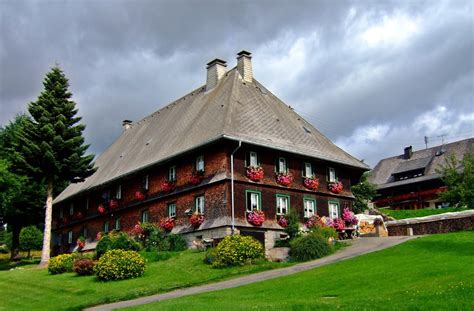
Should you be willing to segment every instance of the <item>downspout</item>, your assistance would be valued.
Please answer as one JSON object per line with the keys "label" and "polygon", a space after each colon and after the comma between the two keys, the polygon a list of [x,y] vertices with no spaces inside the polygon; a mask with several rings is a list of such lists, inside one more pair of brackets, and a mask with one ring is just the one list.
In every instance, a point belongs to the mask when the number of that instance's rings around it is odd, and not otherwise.
{"label": "downspout", "polygon": [[235,227],[235,216],[234,197],[234,155],[241,146],[241,142],[239,139],[239,144],[237,148],[231,153],[231,234],[234,235]]}

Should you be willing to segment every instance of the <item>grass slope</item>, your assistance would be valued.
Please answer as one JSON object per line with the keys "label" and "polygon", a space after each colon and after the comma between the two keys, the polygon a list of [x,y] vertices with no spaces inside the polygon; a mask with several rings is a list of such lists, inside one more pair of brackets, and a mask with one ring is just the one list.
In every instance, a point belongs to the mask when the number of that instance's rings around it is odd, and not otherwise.
{"label": "grass slope", "polygon": [[231,289],[165,301],[133,308],[135,310],[289,310],[333,310],[337,309],[350,310],[474,310],[474,231],[454,233],[434,235],[413,240],[391,248],[315,269],[284,277]]}
{"label": "grass slope", "polygon": [[168,260],[148,263],[146,272],[143,277],[135,279],[111,282],[98,282],[94,276],[77,276],[73,273],[67,273],[59,275],[49,275],[47,270],[32,266],[10,271],[0,271],[0,310],[78,310],[88,306],[115,301],[135,298],[178,288],[187,287],[224,279],[239,275],[251,273],[291,265],[287,263],[276,263],[264,262],[254,265],[221,269],[213,269],[203,263],[204,252],[185,251],[176,254]]}
{"label": "grass slope", "polygon": [[433,215],[441,214],[449,212],[458,212],[467,210],[468,209],[456,208],[451,208],[433,209],[429,209],[407,210],[394,210],[382,208],[379,210],[383,213],[396,219],[404,219],[417,217],[421,217]]}

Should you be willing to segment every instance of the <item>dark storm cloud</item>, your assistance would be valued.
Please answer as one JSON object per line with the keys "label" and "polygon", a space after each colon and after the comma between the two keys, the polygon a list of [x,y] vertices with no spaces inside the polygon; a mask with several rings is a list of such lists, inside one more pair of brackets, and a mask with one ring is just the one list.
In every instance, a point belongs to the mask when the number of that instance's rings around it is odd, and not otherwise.
{"label": "dark storm cloud", "polygon": [[[0,47],[0,124],[5,124],[18,112],[25,110],[28,102],[35,100],[41,90],[44,74],[58,61],[70,80],[71,88],[87,128],[86,137],[92,152],[99,153],[120,134],[122,119],[137,120],[205,82],[205,63],[216,57],[227,59],[230,68],[235,65],[235,53],[244,48],[254,52],[254,71],[257,79],[304,115],[324,133],[360,157],[367,158],[372,165],[376,158],[391,155],[350,143],[358,140],[353,135],[364,136],[376,129],[410,124],[420,115],[441,105],[454,116],[466,116],[458,131],[473,131],[469,125],[473,93],[473,30],[472,5],[467,1],[440,2],[426,1],[394,2],[384,1],[205,1],[6,1],[0,1],[1,40]],[[416,135],[391,137],[388,130],[386,140],[390,137],[394,151]],[[426,128],[417,128],[416,139],[428,134]],[[368,30],[387,24],[388,28],[376,29],[364,37]],[[393,25],[400,28],[393,39]],[[406,38],[397,36],[406,32]]]}

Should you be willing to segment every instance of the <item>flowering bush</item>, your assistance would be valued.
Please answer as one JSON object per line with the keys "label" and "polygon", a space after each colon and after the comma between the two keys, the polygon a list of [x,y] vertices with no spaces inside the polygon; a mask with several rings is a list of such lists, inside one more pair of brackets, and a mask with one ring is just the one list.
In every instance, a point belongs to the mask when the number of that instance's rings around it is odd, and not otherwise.
{"label": "flowering bush", "polygon": [[263,211],[255,210],[252,211],[247,214],[247,218],[248,222],[255,226],[261,226],[265,220],[265,215]]}
{"label": "flowering bush", "polygon": [[138,277],[144,273],[146,265],[144,258],[134,251],[128,251],[119,249],[107,251],[100,259],[94,269],[99,279],[105,281],[127,279]]}
{"label": "flowering bush", "polygon": [[189,176],[189,182],[193,185],[197,185],[201,183],[203,179],[204,172],[200,171],[196,171],[198,172],[192,172]]}
{"label": "flowering bush", "polygon": [[102,214],[106,212],[106,210],[103,204],[99,204],[98,208],[97,209],[100,214]]}
{"label": "flowering bush", "polygon": [[48,266],[48,272],[52,274],[60,274],[66,272],[71,272],[73,267],[73,262],[78,256],[77,252],[72,254],[65,254],[59,255],[50,259]]}
{"label": "flowering bush", "polygon": [[286,228],[288,225],[288,221],[286,217],[284,216],[280,216],[278,220],[278,223],[281,227]]}
{"label": "flowering bush", "polygon": [[319,180],[318,178],[313,176],[313,177],[308,178],[304,178],[304,179],[303,183],[306,188],[310,190],[316,191],[318,188],[320,184]]}
{"label": "flowering bush", "polygon": [[74,262],[73,267],[73,271],[77,273],[79,275],[92,275],[94,272],[94,267],[96,263],[92,259],[84,258],[83,259],[79,259]]}
{"label": "flowering bush", "polygon": [[345,221],[344,220],[340,218],[337,218],[333,220],[332,226],[334,229],[338,229],[340,230],[344,229],[345,225]]}
{"label": "flowering bush", "polygon": [[353,212],[348,209],[350,208],[344,208],[342,216],[342,218],[348,226],[349,225],[354,225],[358,224],[358,219],[354,214]]}
{"label": "flowering bush", "polygon": [[292,173],[277,173],[276,175],[276,179],[277,183],[284,186],[288,186],[292,183],[294,178],[293,177],[291,174]]}
{"label": "flowering bush", "polygon": [[162,183],[161,188],[163,192],[170,192],[174,191],[176,187],[176,183],[172,181],[166,180]]}
{"label": "flowering bush", "polygon": [[248,166],[246,172],[246,176],[251,180],[257,182],[262,180],[264,176],[264,171],[262,167],[258,166]]}
{"label": "flowering bush", "polygon": [[197,228],[204,222],[205,218],[203,214],[195,213],[189,218],[189,223],[195,228]]}
{"label": "flowering bush", "polygon": [[140,201],[144,200],[146,196],[145,196],[144,192],[140,191],[136,191],[135,194],[135,199]]}
{"label": "flowering bush", "polygon": [[80,250],[84,248],[86,244],[86,241],[84,237],[82,236],[78,238],[76,242],[77,248]]}
{"label": "flowering bush", "polygon": [[112,232],[102,236],[102,237],[97,244],[96,249],[96,254],[98,258],[99,258],[108,251],[115,249],[130,250],[139,251],[141,248],[140,244],[131,237],[125,232]]}
{"label": "flowering bush", "polygon": [[109,203],[109,205],[110,209],[114,209],[118,207],[119,203],[117,199],[111,199]]}
{"label": "flowering bush", "polygon": [[342,182],[338,181],[337,182],[333,182],[328,185],[330,191],[336,194],[341,193],[343,189],[343,185]]}
{"label": "flowering bush", "polygon": [[264,249],[261,243],[256,240],[252,237],[248,236],[235,235],[226,236],[217,246],[214,262],[212,264],[213,267],[225,267],[229,266],[242,265],[250,261],[264,257]]}
{"label": "flowering bush", "polygon": [[160,228],[164,230],[169,232],[170,231],[174,228],[175,223],[174,219],[170,217],[166,217],[161,219],[159,224]]}
{"label": "flowering bush", "polygon": [[306,227],[309,229],[316,227],[326,227],[326,223],[324,218],[323,220],[320,216],[316,215],[312,215],[305,223]]}
{"label": "flowering bush", "polygon": [[333,226],[333,221],[330,217],[326,217],[325,216],[321,217],[321,222],[325,224],[325,225],[330,227]]}

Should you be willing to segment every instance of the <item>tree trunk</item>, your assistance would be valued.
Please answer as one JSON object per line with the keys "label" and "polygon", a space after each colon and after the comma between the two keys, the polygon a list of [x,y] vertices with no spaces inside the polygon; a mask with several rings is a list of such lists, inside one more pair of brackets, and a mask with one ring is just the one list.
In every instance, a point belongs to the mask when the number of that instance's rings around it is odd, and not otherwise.
{"label": "tree trunk", "polygon": [[12,245],[11,249],[10,260],[14,260],[13,259],[17,254],[18,256],[19,242],[19,237],[21,229],[20,225],[17,223],[13,223],[11,224],[12,232]]}
{"label": "tree trunk", "polygon": [[50,178],[47,185],[47,194],[46,205],[45,218],[44,235],[42,252],[41,261],[39,265],[42,267],[44,267],[48,265],[50,257],[50,248],[51,234],[52,212],[53,190],[53,182]]}

